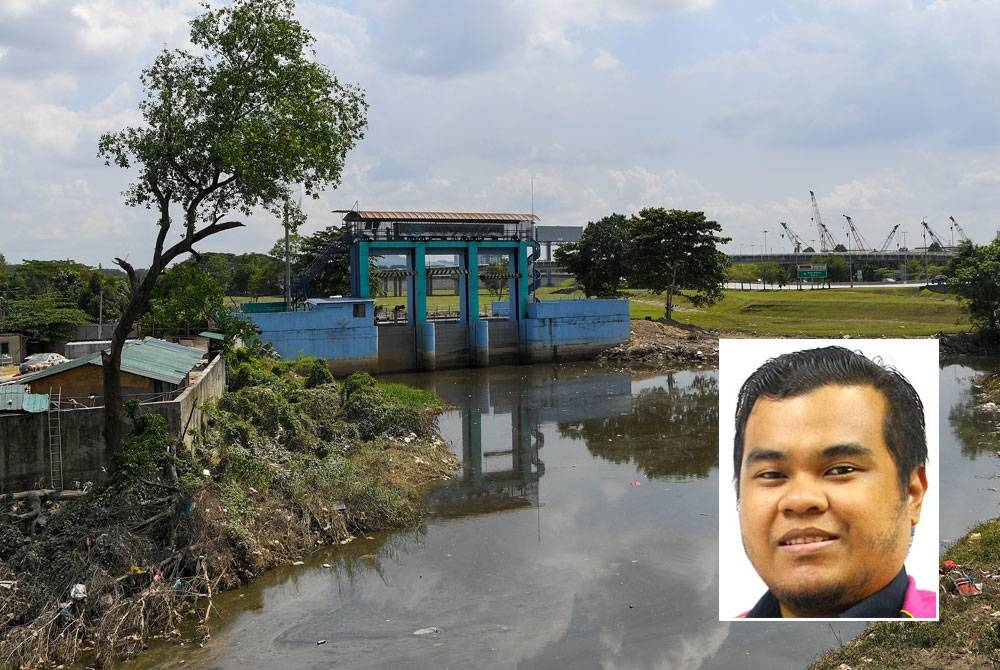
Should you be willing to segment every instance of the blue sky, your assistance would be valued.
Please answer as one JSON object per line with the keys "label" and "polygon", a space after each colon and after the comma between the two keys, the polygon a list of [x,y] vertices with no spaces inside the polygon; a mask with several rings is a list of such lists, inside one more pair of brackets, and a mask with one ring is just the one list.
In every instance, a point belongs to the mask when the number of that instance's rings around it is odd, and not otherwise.
{"label": "blue sky", "polygon": [[[377,0],[365,2],[298,1],[298,17],[317,37],[316,56],[342,79],[364,87],[370,103],[368,137],[350,154],[341,187],[308,204],[307,233],[337,222],[330,210],[351,208],[472,211],[527,211],[532,205],[545,225],[581,225],[613,212],[631,213],[647,205],[701,210],[721,223],[734,251],[760,251],[766,229],[769,251],[791,247],[776,231],[784,220],[805,240],[815,239],[808,190],[816,191],[824,220],[838,239],[845,238],[842,214],[850,214],[869,242],[878,246],[897,222],[911,247],[919,245],[922,217],[947,241],[951,215],[976,242],[986,243],[997,233],[1000,197],[1000,63],[1000,2],[875,0],[747,2],[719,0],[527,0],[500,2]],[[119,194],[131,176],[95,158],[99,134],[138,122],[139,74],[160,48],[185,46],[188,20],[199,8],[195,0],[0,0],[0,251],[10,263],[32,258],[70,258],[107,266],[119,255],[142,267],[147,262],[154,231],[150,212],[126,209]],[[267,251],[281,233],[279,221],[257,215],[246,228],[216,236],[203,249],[234,252]]]}

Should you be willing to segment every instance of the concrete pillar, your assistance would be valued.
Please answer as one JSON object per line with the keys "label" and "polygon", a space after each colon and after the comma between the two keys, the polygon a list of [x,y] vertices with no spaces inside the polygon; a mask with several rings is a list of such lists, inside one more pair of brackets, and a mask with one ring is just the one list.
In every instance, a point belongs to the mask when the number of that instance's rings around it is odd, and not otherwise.
{"label": "concrete pillar", "polygon": [[436,369],[436,325],[433,323],[424,323],[416,326],[419,333],[420,345],[419,351],[420,357],[420,369],[426,371],[431,371]]}
{"label": "concrete pillar", "polygon": [[471,354],[472,364],[478,367],[484,367],[489,365],[489,322],[485,320],[476,320],[470,324],[470,334],[472,338]]}

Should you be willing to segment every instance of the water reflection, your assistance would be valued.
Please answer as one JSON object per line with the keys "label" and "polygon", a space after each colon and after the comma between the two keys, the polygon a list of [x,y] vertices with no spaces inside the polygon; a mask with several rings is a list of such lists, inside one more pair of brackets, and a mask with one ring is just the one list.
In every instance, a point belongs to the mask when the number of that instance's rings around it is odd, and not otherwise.
{"label": "water reflection", "polygon": [[[415,668],[438,667],[525,668],[789,668],[806,666],[812,657],[859,632],[863,625],[796,624],[790,635],[788,625],[760,622],[718,623],[717,380],[713,371],[685,372],[645,378],[577,365],[458,370],[391,378],[436,392],[455,408],[441,416],[440,429],[462,461],[461,477],[432,492],[427,501],[438,514],[422,529],[363,538],[307,559],[305,567],[274,570],[246,589],[218,596],[213,638],[205,649],[171,648],[142,660],[145,667],[165,667],[187,660],[185,667],[237,668]],[[942,370],[942,534],[997,514],[992,477],[999,463],[984,457],[972,462],[959,430],[944,430],[952,413],[960,424],[974,371],[950,365]],[[429,627],[441,629],[437,635],[415,636],[413,632]]]}
{"label": "water reflection", "polygon": [[560,422],[558,428],[561,436],[583,440],[591,453],[613,463],[634,463],[648,478],[667,479],[704,478],[718,465],[718,379],[713,376],[696,376],[678,384],[678,373],[670,373],[665,377],[663,385],[642,389],[631,400],[629,411],[624,414],[591,418],[573,422]]}
{"label": "water reflection", "polygon": [[984,454],[993,457],[1000,445],[1000,433],[997,432],[996,425],[997,416],[996,412],[985,411],[979,408],[985,399],[978,397],[977,389],[967,382],[961,390],[958,400],[951,407],[948,418],[956,438],[960,441],[962,455],[974,461],[977,456]]}

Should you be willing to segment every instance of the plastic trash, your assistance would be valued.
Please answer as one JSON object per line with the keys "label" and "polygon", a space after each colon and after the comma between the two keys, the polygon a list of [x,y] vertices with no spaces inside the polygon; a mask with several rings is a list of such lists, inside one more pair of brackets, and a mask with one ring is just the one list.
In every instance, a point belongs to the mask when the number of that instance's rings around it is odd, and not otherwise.
{"label": "plastic trash", "polygon": [[74,600],[78,601],[85,600],[87,596],[86,586],[81,583],[77,583],[72,586],[70,592],[70,597]]}
{"label": "plastic trash", "polygon": [[435,627],[428,627],[426,628],[422,628],[414,631],[413,635],[418,636],[435,635],[441,632],[439,628]]}

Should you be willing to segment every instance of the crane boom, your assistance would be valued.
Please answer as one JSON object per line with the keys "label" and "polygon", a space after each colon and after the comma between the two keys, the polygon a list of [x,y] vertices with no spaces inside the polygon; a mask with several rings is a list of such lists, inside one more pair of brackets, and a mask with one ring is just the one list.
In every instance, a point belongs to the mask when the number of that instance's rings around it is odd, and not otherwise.
{"label": "crane boom", "polygon": [[814,219],[819,233],[821,250],[822,252],[833,251],[837,245],[829,231],[822,221],[816,198],[813,191],[810,190],[810,195],[812,207],[814,214]]}
{"label": "crane boom", "polygon": [[804,245],[802,239],[795,233],[790,228],[786,222],[779,222],[779,224],[784,230],[793,245],[793,253],[800,253]]}
{"label": "crane boom", "polygon": [[885,241],[879,250],[881,252],[885,252],[887,249],[899,227],[900,224],[896,223],[893,227],[890,232]]}
{"label": "crane boom", "polygon": [[928,234],[929,234],[933,241],[937,243],[942,250],[947,246],[939,237],[930,227],[924,218],[921,223],[921,224]]}
{"label": "crane boom", "polygon": [[852,219],[849,215],[843,214],[843,216],[847,221],[849,228],[848,242],[849,242],[848,248],[850,248],[850,241],[853,236],[858,251],[867,251],[869,248],[868,244],[854,225]]}
{"label": "crane boom", "polygon": [[962,241],[971,242],[970,238],[966,234],[965,232],[958,223],[953,216],[948,216],[954,227],[958,232]]}

